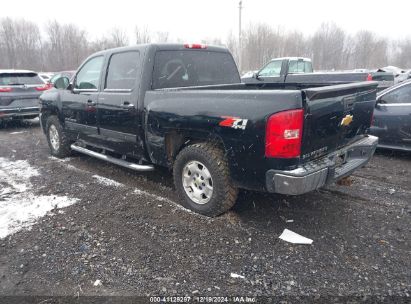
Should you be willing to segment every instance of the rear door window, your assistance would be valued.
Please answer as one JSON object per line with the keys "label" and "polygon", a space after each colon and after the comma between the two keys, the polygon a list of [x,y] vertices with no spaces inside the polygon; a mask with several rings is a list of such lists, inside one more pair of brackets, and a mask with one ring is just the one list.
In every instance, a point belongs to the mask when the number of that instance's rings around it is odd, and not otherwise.
{"label": "rear door window", "polygon": [[200,86],[209,85],[228,84],[239,83],[240,79],[237,68],[233,59],[229,53],[212,51],[198,50],[183,50],[179,51],[160,51],[156,52],[152,85],[153,89],[177,87]]}
{"label": "rear door window", "polygon": [[44,84],[44,82],[37,74],[33,73],[2,73],[4,74],[0,74],[0,86],[19,85],[33,85]]}
{"label": "rear door window", "polygon": [[138,51],[131,51],[129,52],[125,52],[114,54],[111,56],[106,77],[105,90],[131,90],[134,88],[137,78],[138,73],[140,70],[140,57]]}
{"label": "rear door window", "polygon": [[290,60],[289,63],[289,67],[288,72],[291,73],[312,73],[313,71],[311,62],[302,60]]}

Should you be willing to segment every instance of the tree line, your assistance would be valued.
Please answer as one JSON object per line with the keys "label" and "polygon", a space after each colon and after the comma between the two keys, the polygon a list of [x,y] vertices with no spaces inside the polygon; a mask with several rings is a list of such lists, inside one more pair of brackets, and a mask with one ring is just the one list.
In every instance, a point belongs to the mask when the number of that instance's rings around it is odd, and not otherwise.
{"label": "tree line", "polygon": [[[411,39],[395,40],[380,36],[368,30],[361,30],[354,34],[348,34],[344,29],[333,23],[324,23],[311,35],[306,35],[299,31],[288,31],[281,27],[274,27],[264,23],[250,24],[242,33],[241,62],[241,70],[246,71],[259,69],[269,60],[276,57],[291,56],[300,56],[312,58],[316,70],[341,70],[361,68],[375,68],[391,65],[407,68],[411,68]],[[42,29],[36,23],[23,19],[14,19],[7,17],[0,19],[0,69],[12,68],[19,69],[29,69],[39,71],[51,71],[74,70],[89,55],[99,50],[135,44],[155,42],[184,42],[182,38],[172,38],[169,32],[154,32],[146,27],[135,27],[133,31],[133,39],[129,39],[127,32],[119,28],[112,28],[105,36],[95,39],[89,39],[89,32],[73,24],[64,24],[57,21],[49,21]],[[239,64],[240,52],[238,36],[231,33],[224,39],[206,38],[201,40],[202,43],[221,45],[228,47]]]}

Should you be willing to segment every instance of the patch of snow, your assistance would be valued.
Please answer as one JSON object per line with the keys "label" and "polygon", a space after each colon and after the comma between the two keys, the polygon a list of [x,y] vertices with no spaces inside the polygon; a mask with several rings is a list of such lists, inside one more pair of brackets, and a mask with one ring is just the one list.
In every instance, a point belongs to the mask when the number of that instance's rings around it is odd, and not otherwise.
{"label": "patch of snow", "polygon": [[103,184],[101,185],[109,186],[120,187],[124,186],[123,184],[108,178],[97,175],[93,175],[92,177],[96,179],[98,183]]}
{"label": "patch of snow", "polygon": [[24,228],[28,229],[41,217],[45,215],[50,211],[58,208],[62,208],[76,203],[78,199],[69,198],[65,196],[39,196],[34,194],[32,190],[33,186],[29,179],[39,175],[38,170],[34,168],[25,160],[10,160],[0,157],[0,238],[3,238]]}
{"label": "patch of snow", "polygon": [[20,230],[20,229],[29,228],[34,224],[35,224],[38,218],[42,217],[52,210],[69,206],[77,202],[77,199],[68,198],[67,196],[37,196],[32,194],[16,195],[8,198],[4,201],[0,201],[0,238],[3,238]]}
{"label": "patch of snow", "polygon": [[230,274],[231,278],[238,278],[245,279],[245,276],[240,275],[235,273],[232,273]]}
{"label": "patch of snow", "polygon": [[10,188],[7,193],[11,193],[22,192],[26,191],[30,185],[30,178],[39,175],[38,170],[30,166],[28,162],[24,160],[9,161],[8,159],[0,157],[0,184],[5,188]]}

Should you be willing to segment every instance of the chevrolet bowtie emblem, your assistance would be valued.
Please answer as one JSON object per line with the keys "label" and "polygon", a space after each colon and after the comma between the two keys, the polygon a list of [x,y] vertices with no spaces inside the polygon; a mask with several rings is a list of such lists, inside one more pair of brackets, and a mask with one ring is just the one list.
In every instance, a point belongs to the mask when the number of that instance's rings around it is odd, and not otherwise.
{"label": "chevrolet bowtie emblem", "polygon": [[341,126],[346,126],[350,125],[353,120],[353,115],[347,115],[342,119],[341,124]]}

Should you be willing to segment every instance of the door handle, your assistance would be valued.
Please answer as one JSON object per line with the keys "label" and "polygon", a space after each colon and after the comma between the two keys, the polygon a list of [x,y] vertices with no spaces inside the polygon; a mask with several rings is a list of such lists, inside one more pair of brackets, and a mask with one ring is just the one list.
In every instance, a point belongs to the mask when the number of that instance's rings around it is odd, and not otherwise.
{"label": "door handle", "polygon": [[90,106],[95,106],[96,104],[97,103],[90,99],[88,100],[87,101],[87,105]]}
{"label": "door handle", "polygon": [[128,101],[124,101],[122,105],[121,106],[122,108],[129,109],[134,108],[134,104],[129,103]]}

